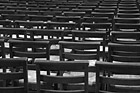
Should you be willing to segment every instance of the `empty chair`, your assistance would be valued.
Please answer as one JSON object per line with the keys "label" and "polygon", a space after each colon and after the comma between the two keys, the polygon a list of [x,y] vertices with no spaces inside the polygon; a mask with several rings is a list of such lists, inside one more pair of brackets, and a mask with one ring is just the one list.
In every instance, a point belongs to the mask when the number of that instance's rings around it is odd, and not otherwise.
{"label": "empty chair", "polygon": [[1,15],[3,19],[8,20],[13,20],[11,21],[19,20],[23,20],[23,21],[27,20],[26,15],[24,14],[3,14]]}
{"label": "empty chair", "polygon": [[101,45],[99,46],[103,46],[102,50],[99,51],[102,52],[103,61],[105,58],[105,48],[107,44],[107,40],[106,42],[107,38],[107,36],[106,31],[83,31],[73,30],[72,33],[73,41],[80,41],[84,43],[85,42],[101,42]]}
{"label": "empty chair", "polygon": [[114,25],[113,30],[118,31],[139,31],[140,24],[138,23],[114,23]]}
{"label": "empty chair", "polygon": [[19,21],[21,20],[16,20],[14,23],[14,27],[19,28],[28,28],[29,29],[34,28],[38,28],[39,30],[39,28],[43,29],[44,25],[46,28],[47,25],[48,24],[42,21],[21,21],[23,20]]}
{"label": "empty chair", "polygon": [[136,43],[134,44],[140,43],[139,38],[140,40],[140,32],[134,32],[130,31],[132,32],[128,31],[111,31],[111,42],[118,43],[130,43],[128,44]]}
{"label": "empty chair", "polygon": [[108,19],[108,17],[83,17],[82,20],[82,22],[91,23],[107,23],[111,21],[111,20]]}
{"label": "empty chair", "polygon": [[0,28],[0,33],[1,37],[0,38],[5,39],[3,40],[8,41],[10,39],[16,39],[23,40],[27,40],[27,36],[26,29],[22,28]]}
{"label": "empty chair", "polygon": [[3,27],[11,27],[12,25],[12,21],[10,20],[0,20],[0,26]]}
{"label": "empty chair", "polygon": [[3,9],[5,10],[0,10],[0,14],[15,14],[15,10],[7,10]]}
{"label": "empty chair", "polygon": [[108,23],[86,23],[84,22],[81,24],[83,28],[83,30],[97,31],[103,31],[103,30],[108,32],[109,35],[111,28],[111,23],[110,22]]}
{"label": "empty chair", "polygon": [[24,14],[29,15],[27,14],[34,15],[39,15],[42,14],[38,11],[33,10],[35,11],[32,10],[32,11],[27,10],[17,10],[17,12],[16,10],[17,14]]}
{"label": "empty chair", "polygon": [[[0,81],[1,79],[0,83],[1,81],[0,89],[1,93],[28,93],[28,83],[27,68],[27,59],[25,58],[4,58],[0,59],[0,68],[3,68],[4,68],[3,72],[2,69],[1,69],[0,73],[1,71],[0,78],[1,76]],[[22,85],[20,85],[18,81],[20,80],[23,80],[24,81]],[[12,68],[16,70],[17,69],[19,70],[15,71],[10,71],[10,68]]]}
{"label": "empty chair", "polygon": [[117,13],[117,15],[115,16],[122,18],[139,18],[140,17],[140,13]]}
{"label": "empty chair", "polygon": [[[140,78],[139,77],[140,73],[139,68],[140,70],[140,64],[138,63],[117,63],[101,62],[97,62],[96,65],[96,93],[139,93],[140,91],[139,86],[140,88],[140,81],[139,83]],[[104,72],[105,72],[104,74],[100,74]]]}
{"label": "empty chair", "polygon": [[84,12],[63,12],[63,15],[68,16],[81,16],[81,17],[85,16],[86,13]]}
{"label": "empty chair", "polygon": [[6,56],[5,52],[4,39],[0,39],[0,57],[5,58],[5,54]]}
{"label": "empty chair", "polygon": [[130,43],[126,44],[120,43],[108,43],[108,49],[109,47],[108,52],[108,61],[111,62],[129,62],[130,63],[135,62],[139,62],[140,60],[140,55],[139,57],[140,52],[139,48],[140,50],[140,44],[136,44],[138,43],[134,44]]}
{"label": "empty chair", "polygon": [[[48,61],[40,60],[36,60],[35,62],[37,69],[37,93],[45,92],[46,93],[46,92],[53,93],[51,92],[55,93],[59,93],[57,92],[62,93],[88,93],[88,62],[84,61]],[[43,75],[42,76],[41,71],[48,71],[46,70],[53,71],[61,71],[65,72],[66,71],[70,72],[71,70],[71,72],[76,71],[74,72],[81,71],[85,73],[81,76],[78,75],[74,76],[65,76],[64,74],[60,76],[48,75]],[[71,90],[73,89],[68,89],[66,85],[75,85],[75,86],[80,83],[83,83],[84,88],[83,89],[79,89]],[[42,88],[41,85],[43,84],[50,85],[52,87],[53,84],[55,87],[55,88],[46,87]]]}
{"label": "empty chair", "polygon": [[[27,32],[30,33],[31,39],[31,40],[36,41],[49,41],[50,45],[50,47],[59,46],[58,43],[59,41],[63,40],[63,37],[64,31],[62,30],[46,29],[27,29]],[[59,55],[59,48],[55,49],[50,49],[50,55]]]}
{"label": "empty chair", "polygon": [[47,16],[45,15],[52,15],[54,16],[59,15],[57,16],[61,15],[62,15],[62,11],[40,11],[41,15]]}
{"label": "empty chair", "polygon": [[13,40],[9,40],[8,43],[9,41],[10,51],[10,58],[21,57],[27,57],[28,59],[28,63],[32,64],[33,62],[34,64],[34,60],[38,58],[43,58],[47,60],[48,59],[49,61],[49,54],[50,54],[49,50],[50,48],[49,41],[29,41]]}
{"label": "empty chair", "polygon": [[43,22],[52,21],[53,20],[53,16],[51,15],[45,15],[47,16],[43,15],[28,15],[28,20],[33,21],[45,21]]}
{"label": "empty chair", "polygon": [[69,23],[71,22],[47,22],[47,25],[48,29],[57,29],[70,30],[74,30],[76,28],[77,24],[78,23],[73,22]]}
{"label": "empty chair", "polygon": [[[100,60],[101,57],[100,52],[100,47],[101,43],[99,42],[71,42],[65,41],[61,41],[59,42],[60,46],[60,60],[64,61],[68,61],[75,60],[75,61],[80,60],[85,60],[89,62],[88,70],[89,72],[89,77],[88,81],[89,80],[88,84],[89,88],[88,87],[89,91],[89,92],[93,92],[95,89],[95,76],[94,78],[95,74],[94,76],[95,72],[94,74],[95,70],[95,60]],[[72,76],[75,74],[73,73],[69,73],[68,76]],[[82,86],[80,83],[79,86],[80,87],[82,88]],[[75,86],[75,87],[72,88],[79,88]]]}

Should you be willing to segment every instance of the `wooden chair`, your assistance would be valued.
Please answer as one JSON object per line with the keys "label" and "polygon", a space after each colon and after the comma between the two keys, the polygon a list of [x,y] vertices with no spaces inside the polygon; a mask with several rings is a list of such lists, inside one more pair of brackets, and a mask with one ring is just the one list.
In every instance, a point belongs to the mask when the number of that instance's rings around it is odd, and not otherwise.
{"label": "wooden chair", "polygon": [[81,24],[83,28],[83,30],[96,31],[106,31],[108,35],[108,37],[111,30],[111,24],[113,23],[108,22],[110,23],[86,23],[84,22]]}
{"label": "wooden chair", "polygon": [[24,21],[28,19],[27,18],[25,14],[3,14],[1,15],[4,20],[8,20],[6,19],[14,21],[16,20],[20,20]]}
{"label": "wooden chair", "polygon": [[53,20],[53,16],[51,15],[43,16],[45,15],[28,15],[28,19],[31,21],[45,21],[43,22],[52,21]]}
{"label": "wooden chair", "polygon": [[[50,45],[50,47],[56,46],[60,46],[58,44],[59,41],[63,40],[64,32],[63,30],[59,30],[49,29],[27,29],[27,32],[30,33],[31,39],[31,40],[36,41],[49,41]],[[59,48],[55,49],[50,49],[50,55],[59,55]]]}
{"label": "wooden chair", "polygon": [[14,23],[14,27],[17,28],[29,28],[27,29],[35,28],[39,29],[40,27],[42,29],[47,26],[47,23],[46,23],[42,21],[24,21],[16,20]]}
{"label": "wooden chair", "polygon": [[91,23],[107,23],[111,21],[107,18],[109,17],[83,17],[82,20],[82,22]]}
{"label": "wooden chair", "polygon": [[15,39],[20,40],[27,40],[27,36],[26,29],[22,28],[0,28],[0,33],[1,37],[0,38],[4,39],[6,41],[13,39],[14,39],[17,40]]}
{"label": "wooden chair", "polygon": [[125,44],[130,43],[128,44],[136,43],[134,44],[140,43],[139,41],[140,35],[140,33],[138,32],[134,32],[130,31],[132,32],[128,31],[111,31],[111,42],[118,43],[125,43],[123,44],[127,43]]}
{"label": "wooden chair", "polygon": [[34,15],[38,15],[42,14],[38,11],[34,11],[24,10],[17,10],[17,12],[16,10],[17,14],[22,14],[29,15],[27,14]]}
{"label": "wooden chair", "polygon": [[5,52],[4,39],[0,39],[0,56],[3,58],[5,58],[6,55]]}
{"label": "wooden chair", "polygon": [[10,20],[0,20],[0,26],[3,27],[11,27],[12,25],[12,21]]}
{"label": "wooden chair", "polygon": [[102,50],[100,50],[100,54],[102,51],[102,55],[104,61],[105,59],[105,54],[106,56],[105,52],[105,48],[107,44],[107,43],[106,39],[107,41],[107,36],[106,31],[84,31],[72,30],[72,33],[73,41],[78,42],[76,41],[87,42],[101,42],[101,45],[99,46],[103,46]]}
{"label": "wooden chair", "polygon": [[122,31],[120,30],[125,31],[139,31],[140,24],[138,23],[114,23],[114,25],[113,30],[118,31]]}
{"label": "wooden chair", "polygon": [[[88,62],[84,61],[50,61],[40,60],[36,60],[35,62],[37,69],[37,93],[43,92],[46,93],[48,92],[53,93],[59,93],[57,92],[62,93],[88,93]],[[69,71],[80,71],[84,72],[84,75],[82,76],[76,75],[78,76],[66,76],[60,75],[62,76],[43,75],[39,72],[44,71],[48,71],[46,70],[53,71],[64,71],[62,72]],[[70,85],[77,84],[79,83],[83,83],[84,84],[84,88],[82,89],[76,90],[72,90],[66,89],[66,85]],[[41,84],[46,84],[53,85],[53,84],[55,85],[55,89],[49,89],[49,87],[43,88],[41,88]]]}
{"label": "wooden chair", "polygon": [[71,12],[67,11],[69,12],[63,12],[63,15],[66,16],[81,16],[82,17],[86,15],[86,12]]}
{"label": "wooden chair", "polygon": [[53,15],[54,16],[59,15],[57,16],[61,15],[60,16],[62,15],[62,11],[40,11],[41,15],[45,15],[43,16],[49,15]]}
{"label": "wooden chair", "polygon": [[108,43],[108,48],[109,46],[108,53],[108,61],[111,62],[131,62],[129,63],[134,62],[139,62],[140,60],[140,56],[139,58],[140,49],[139,51],[140,47],[140,44],[136,44],[128,43],[130,44],[115,43]]}
{"label": "wooden chair", "polygon": [[5,10],[0,10],[0,14],[15,14],[15,10],[7,10],[3,9]]}
{"label": "wooden chair", "polygon": [[47,25],[48,29],[56,29],[69,30],[74,30],[76,28],[77,24],[78,23],[71,22],[73,23],[67,22],[47,22]]}
{"label": "wooden chair", "polygon": [[117,17],[124,18],[139,18],[140,17],[140,13],[117,13]]}
{"label": "wooden chair", "polygon": [[118,13],[139,13],[139,9],[130,10],[120,9],[119,8]]}
{"label": "wooden chair", "polygon": [[[0,68],[3,68],[4,68],[3,72],[2,69],[1,70],[0,78],[1,82],[0,89],[1,93],[28,93],[28,82],[27,67],[27,59],[25,58],[4,58],[0,59]],[[23,79],[24,81],[22,86],[18,84],[18,81]],[[18,69],[17,71],[10,71],[9,68]]]}
{"label": "wooden chair", "polygon": [[49,56],[50,54],[49,50],[50,48],[49,41],[29,41],[13,40],[9,40],[8,43],[9,41],[10,51],[10,58],[21,57],[27,57],[29,62],[27,63],[32,64],[33,64],[35,59],[40,58],[44,58],[48,60],[49,60]]}
{"label": "wooden chair", "polygon": [[[80,60],[84,60],[89,61],[90,66],[89,64],[88,68],[89,67],[88,69],[90,78],[89,76],[89,80],[90,80],[88,83],[89,89],[88,87],[89,91],[90,92],[94,92],[95,86],[95,80],[94,82],[95,78],[94,75],[95,71],[95,67],[94,64],[95,60],[100,60],[100,44],[102,43],[98,42],[71,42],[65,41],[61,41],[59,42],[60,46],[60,60],[64,61],[68,61],[75,60],[75,61]],[[78,88],[78,86],[72,87],[73,86],[69,86],[71,87],[67,86],[72,89],[74,88]],[[69,76],[73,76],[74,73],[69,73]],[[83,85],[79,84],[79,86],[81,89]]]}
{"label": "wooden chair", "polygon": [[[97,62],[96,65],[96,93],[139,93],[140,91],[139,86],[140,88],[140,81],[139,83],[140,77],[139,79],[140,71],[140,64],[138,63],[117,63],[101,62]],[[104,72],[105,72],[104,74],[100,74]]]}

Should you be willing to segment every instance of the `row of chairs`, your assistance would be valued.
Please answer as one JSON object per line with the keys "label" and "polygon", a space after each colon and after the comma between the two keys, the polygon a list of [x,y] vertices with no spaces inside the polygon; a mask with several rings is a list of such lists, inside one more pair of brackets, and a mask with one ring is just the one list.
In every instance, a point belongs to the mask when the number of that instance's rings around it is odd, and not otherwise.
{"label": "row of chairs", "polygon": [[[76,93],[88,93],[88,65],[89,65],[87,61],[56,61],[36,60],[35,62],[36,66],[37,80],[37,93],[46,92],[54,92]],[[116,93],[121,92],[133,92],[138,93],[139,91],[139,70],[140,66],[139,63],[116,63],[102,62],[98,62],[94,65],[96,65],[96,91],[94,92],[98,93],[103,92],[103,93],[108,92],[112,92]],[[9,58],[5,59],[0,59],[0,67],[7,71],[0,72],[5,74],[1,74],[1,87],[0,89],[2,93],[17,93],[19,92],[24,93],[28,93],[28,89],[27,66],[27,61],[26,59],[18,58],[10,59],[12,58]],[[79,75],[73,77],[55,75],[47,75],[41,74],[41,71],[83,71],[85,75],[81,76],[77,76]],[[80,90],[69,90],[67,86],[70,84],[71,85],[75,83],[84,83],[84,88]],[[24,80],[24,85],[22,86],[17,86],[20,85],[19,80],[20,82],[19,78]],[[9,69],[8,67],[12,68],[16,70],[18,69],[18,71],[10,71],[9,73]],[[136,75],[131,77],[125,77],[126,73],[128,75]],[[6,83],[9,82],[9,79],[11,83]],[[122,76],[121,78],[119,77]]]}

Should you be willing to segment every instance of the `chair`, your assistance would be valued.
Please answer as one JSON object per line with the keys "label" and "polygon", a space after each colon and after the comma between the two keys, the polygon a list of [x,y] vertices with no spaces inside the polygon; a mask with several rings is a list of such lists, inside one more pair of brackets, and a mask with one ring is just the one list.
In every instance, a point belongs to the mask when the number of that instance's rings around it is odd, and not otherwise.
{"label": "chair", "polygon": [[[140,81],[139,83],[140,79],[139,77],[140,73],[140,64],[138,63],[118,63],[102,62],[96,62],[96,93],[139,93],[140,91],[139,86],[140,88]],[[104,72],[105,72],[104,74],[100,74]]]}
{"label": "chair", "polygon": [[69,12],[63,12],[63,15],[66,16],[81,16],[82,17],[86,15],[86,12],[73,12],[67,11]]}
{"label": "chair", "polygon": [[49,60],[50,56],[49,57],[50,53],[49,50],[50,48],[49,41],[30,41],[14,40],[9,40],[8,43],[9,41],[10,51],[10,58],[21,57],[26,57],[28,58],[28,62],[29,64],[33,64],[34,67],[34,60],[38,58],[38,59],[43,58],[47,60]]}
{"label": "chair", "polygon": [[140,52],[139,48],[140,50],[140,44],[134,43],[135,44],[130,43],[126,44],[120,43],[108,43],[108,62],[129,62],[130,63],[135,62],[139,62],[140,60],[140,55],[139,57]]}
{"label": "chair", "polygon": [[126,43],[133,44],[131,43],[137,44],[138,43],[139,44],[140,43],[139,38],[140,40],[140,32],[134,32],[130,31],[132,32],[128,31],[111,31],[111,42],[116,43],[121,43],[128,44]]}
{"label": "chair", "polygon": [[4,43],[4,39],[0,39],[0,56],[3,58],[5,58],[5,48]]}
{"label": "chair", "polygon": [[[0,88],[0,92],[3,93],[28,93],[28,83],[27,68],[27,62],[26,58],[4,58],[0,59],[0,68],[2,68],[4,68],[3,72],[2,69],[1,69],[0,80],[1,83]],[[23,79],[24,81],[22,86],[20,85],[19,85],[18,81],[21,80]],[[19,70],[16,71],[9,71],[10,68],[17,69]]]}
{"label": "chair", "polygon": [[47,16],[45,15],[50,15],[57,16],[55,15],[61,16],[62,15],[62,11],[40,11],[41,15]]}
{"label": "chair", "polygon": [[53,20],[53,16],[51,15],[43,16],[45,15],[28,15],[28,19],[31,21],[45,21],[43,22],[52,21]]}
{"label": "chair", "polygon": [[69,30],[74,30],[76,28],[77,24],[78,23],[71,22],[73,23],[67,22],[47,22],[47,25],[48,29],[56,29]]}
{"label": "chair", "polygon": [[0,20],[0,26],[3,27],[11,27],[13,22],[10,21],[12,20]]}
{"label": "chair", "polygon": [[[89,78],[88,87],[89,85],[89,92],[94,92],[95,86],[95,80],[94,82],[95,78],[94,76],[95,72],[95,65],[94,67],[95,60],[100,60],[101,55],[100,54],[100,47],[101,43],[99,42],[71,42],[65,41],[61,41],[59,42],[60,46],[60,60],[63,61],[71,61],[84,60],[89,62],[88,70]],[[80,84],[79,83],[79,87],[77,86],[73,87],[71,86],[67,86],[72,89],[75,88],[80,88],[78,87],[82,88],[84,86]],[[68,76],[72,76],[75,74],[73,73],[69,73]]]}
{"label": "chair", "polygon": [[111,28],[112,24],[111,26],[112,23],[108,22],[110,23],[86,23],[84,22],[81,24],[83,28],[83,30],[96,31],[106,31],[109,36],[110,30],[111,32]]}
{"label": "chair", "polygon": [[122,31],[120,30],[125,31],[139,31],[140,24],[138,23],[114,23],[114,25],[113,30],[118,31]]}
{"label": "chair", "polygon": [[27,29],[35,28],[40,29],[38,28],[44,29],[42,28],[48,24],[42,21],[24,21],[16,20],[14,23],[14,27],[17,28],[29,28]]}
{"label": "chair", "polygon": [[[27,32],[30,33],[31,39],[31,40],[36,41],[49,41],[50,45],[50,47],[59,46],[58,43],[59,41],[63,40],[64,32],[63,30],[59,30],[49,29],[27,29]],[[50,49],[50,55],[59,55],[59,49]]]}
{"label": "chair", "polygon": [[[36,60],[35,62],[37,69],[37,93],[43,92],[45,93],[49,92],[50,93],[59,93],[57,92],[62,93],[88,93],[88,62],[84,61],[48,61],[40,60]],[[39,72],[44,71],[48,71],[46,70],[53,71],[65,71],[63,72],[70,71],[80,71],[84,72],[84,75],[82,76],[76,75],[78,76],[66,76],[60,75],[62,76],[47,75],[43,75]],[[84,85],[84,89],[75,90],[71,90],[65,88],[67,87],[64,85],[70,85],[77,84],[79,83],[83,83]],[[49,87],[43,88],[41,88],[41,84],[44,84],[55,85],[55,89],[49,89]]]}
{"label": "chair", "polygon": [[106,42],[107,38],[107,36],[106,31],[84,31],[72,30],[72,33],[73,41],[78,42],[76,41],[80,41],[84,43],[85,42],[101,42],[101,45],[99,46],[103,46],[102,50],[100,50],[100,54],[102,51],[102,56],[104,61],[105,59],[105,54],[106,56],[105,52],[105,48],[107,44],[107,40]]}
{"label": "chair", "polygon": [[24,21],[27,20],[26,15],[24,14],[3,14],[1,15],[3,19],[8,20],[6,19],[14,21],[16,20],[20,20]]}
{"label": "chair", "polygon": [[2,10],[4,9],[0,10],[0,14],[15,14],[15,10],[4,10],[6,9]]}
{"label": "chair", "polygon": [[11,39],[23,40],[27,40],[27,36],[26,29],[22,28],[6,28],[2,27],[4,28],[0,28],[0,33],[1,37],[0,38],[4,39],[6,42]]}
{"label": "chair", "polygon": [[117,13],[117,17],[124,18],[139,18],[140,17],[140,13]]}
{"label": "chair", "polygon": [[82,20],[82,22],[91,23],[107,23],[111,21],[107,18],[109,17],[83,17]]}

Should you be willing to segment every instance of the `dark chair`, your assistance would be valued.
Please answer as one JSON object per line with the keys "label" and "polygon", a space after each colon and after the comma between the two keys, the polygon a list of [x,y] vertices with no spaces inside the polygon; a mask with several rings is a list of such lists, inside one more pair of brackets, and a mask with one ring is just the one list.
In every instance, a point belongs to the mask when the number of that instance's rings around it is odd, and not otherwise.
{"label": "dark chair", "polygon": [[53,20],[53,16],[51,15],[43,16],[45,15],[28,15],[28,19],[31,21],[45,21],[43,22],[52,21]]}
{"label": "dark chair", "polygon": [[46,27],[47,23],[46,23],[42,21],[24,21],[16,20],[14,23],[14,27],[19,28],[28,28],[29,29],[33,28],[37,28],[40,29],[38,28],[44,29],[42,28]]}
{"label": "dark chair", "polygon": [[6,55],[5,52],[4,39],[0,39],[0,56],[3,58],[5,58]]}
{"label": "dark chair", "polygon": [[[63,30],[59,30],[49,29],[27,29],[27,32],[30,33],[31,38],[30,39],[34,41],[49,41],[50,45],[50,47],[56,46],[60,46],[58,44],[59,41],[63,40],[64,32]],[[59,55],[59,48],[57,49],[50,49],[50,55]]]}
{"label": "dark chair", "polygon": [[[4,58],[0,59],[0,68],[4,68],[3,72],[2,70],[0,76],[1,77],[0,80],[1,83],[0,88],[1,93],[28,93],[28,82],[27,67],[27,59],[25,58]],[[23,85],[19,85],[19,81],[21,80],[25,81],[23,83]],[[14,70],[10,71],[9,69],[13,69],[12,68],[16,70],[15,71]],[[18,69],[19,70],[17,70],[15,69]]]}
{"label": "dark chair", "polygon": [[140,24],[138,23],[114,23],[114,25],[113,30],[118,31],[139,31]]}
{"label": "dark chair", "polygon": [[56,29],[69,30],[74,30],[76,28],[77,24],[78,23],[71,22],[73,23],[67,22],[47,22],[47,25],[48,29]]}
{"label": "dark chair", "polygon": [[[88,65],[89,69],[88,67],[89,75],[90,76],[89,79],[88,85],[89,87],[89,92],[91,92],[95,91],[95,80],[94,82],[95,78],[94,76],[95,72],[95,68],[94,64],[95,60],[100,60],[101,55],[100,54],[100,44],[102,43],[98,42],[73,42],[61,41],[59,42],[60,46],[60,60],[65,61],[69,61],[73,60],[75,61],[80,60],[84,60],[89,61],[89,67]],[[84,86],[81,84],[79,84],[79,87],[78,86],[72,87],[70,87],[71,89],[76,88],[81,88]],[[73,73],[69,73],[69,76],[73,76],[75,74]]]}
{"label": "dark chair", "polygon": [[25,14],[3,14],[1,15],[4,20],[10,20],[15,21],[16,20],[20,20],[24,21],[28,19],[27,18]]}
{"label": "dark chair", "polygon": [[[96,93],[139,93],[140,91],[140,81],[139,83],[140,77],[139,79],[140,71],[140,64],[138,63],[117,63],[101,62],[97,62],[96,65]],[[105,72],[104,73],[104,74],[101,73]]]}
{"label": "dark chair", "polygon": [[[62,93],[88,93],[88,62],[84,61],[48,61],[40,60],[36,60],[35,62],[37,69],[37,93],[43,92],[47,93],[45,92],[54,93],[59,93],[57,92]],[[73,71],[71,72],[76,71],[74,72],[80,71],[84,72],[84,75],[82,76],[76,75],[78,76],[66,76],[62,75],[60,76],[56,75],[58,76],[50,75],[43,75],[39,72],[44,71],[48,71],[46,70],[53,71],[62,71],[68,73],[65,71]],[[83,83],[84,88],[82,89],[75,90],[67,89],[67,86],[65,85],[75,85],[80,83]],[[42,84],[51,85],[55,85],[55,88],[44,87],[43,89],[41,86]]]}
{"label": "dark chair", "polygon": [[21,57],[27,57],[29,62],[27,63],[32,64],[33,64],[35,59],[40,58],[46,58],[44,59],[49,60],[50,56],[48,55],[50,54],[49,50],[50,48],[49,41],[29,41],[13,40],[9,40],[8,43],[9,41],[10,51],[10,58]]}
{"label": "dark chair", "polygon": [[140,40],[140,32],[134,32],[130,31],[132,32],[128,31],[111,31],[111,42],[118,43],[122,43],[126,44],[124,43],[128,44],[126,43],[133,44],[131,43],[138,44],[140,43],[139,38]]}
{"label": "dark chair", "polygon": [[23,40],[27,40],[27,36],[26,29],[22,28],[0,28],[0,33],[1,37],[0,38],[5,39],[5,41],[11,40],[12,39]]}
{"label": "dark chair", "polygon": [[135,62],[139,62],[140,60],[140,58],[139,53],[140,55],[140,50],[139,50],[140,48],[140,44],[134,44],[130,43],[126,44],[120,43],[108,43],[108,48],[109,46],[108,51],[108,61],[111,62],[129,62],[130,63]]}
{"label": "dark chair", "polygon": [[101,45],[99,46],[103,46],[102,50],[100,52],[102,51],[102,55],[104,61],[105,59],[105,54],[106,56],[105,52],[105,48],[107,44],[107,40],[106,42],[107,38],[107,34],[106,31],[83,31],[73,30],[72,33],[73,41],[78,42],[76,41],[87,42],[101,42]]}

